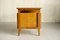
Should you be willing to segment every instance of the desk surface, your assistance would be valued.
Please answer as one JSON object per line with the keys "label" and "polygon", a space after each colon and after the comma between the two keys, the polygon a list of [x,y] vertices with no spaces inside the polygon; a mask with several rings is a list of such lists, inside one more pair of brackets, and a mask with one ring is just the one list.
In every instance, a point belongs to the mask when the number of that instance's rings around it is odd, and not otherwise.
{"label": "desk surface", "polygon": [[42,8],[16,8],[19,10],[25,9],[34,10],[40,10]]}

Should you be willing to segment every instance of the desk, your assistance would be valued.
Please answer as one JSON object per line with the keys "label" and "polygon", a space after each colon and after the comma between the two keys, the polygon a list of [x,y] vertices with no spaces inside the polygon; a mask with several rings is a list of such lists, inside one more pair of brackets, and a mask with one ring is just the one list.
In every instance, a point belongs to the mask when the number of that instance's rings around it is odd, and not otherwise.
{"label": "desk", "polygon": [[23,28],[30,29],[36,29],[37,27],[38,31],[38,35],[40,35],[41,22],[41,16],[40,9],[42,8],[16,8],[18,9],[17,18],[17,24],[18,34],[19,37],[20,33],[20,32],[22,28],[25,29]]}

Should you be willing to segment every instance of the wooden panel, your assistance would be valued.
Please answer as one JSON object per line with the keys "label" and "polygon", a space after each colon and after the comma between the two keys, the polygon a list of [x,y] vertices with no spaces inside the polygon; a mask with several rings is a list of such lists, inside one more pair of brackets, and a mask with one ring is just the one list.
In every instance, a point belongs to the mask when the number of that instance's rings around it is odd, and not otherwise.
{"label": "wooden panel", "polygon": [[20,27],[23,29],[37,29],[37,27]]}
{"label": "wooden panel", "polygon": [[20,13],[20,27],[36,27],[36,13]]}

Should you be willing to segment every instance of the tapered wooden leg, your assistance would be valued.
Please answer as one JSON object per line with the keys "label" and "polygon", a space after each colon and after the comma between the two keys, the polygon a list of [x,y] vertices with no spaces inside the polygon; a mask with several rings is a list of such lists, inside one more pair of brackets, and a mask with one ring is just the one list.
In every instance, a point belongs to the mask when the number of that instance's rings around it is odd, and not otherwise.
{"label": "tapered wooden leg", "polygon": [[20,35],[20,28],[18,24],[17,22],[17,24],[18,36]]}
{"label": "tapered wooden leg", "polygon": [[38,36],[40,36],[40,28],[38,26]]}
{"label": "tapered wooden leg", "polygon": [[38,18],[37,16],[38,20],[38,24],[37,22],[38,30],[38,36],[40,36],[40,32],[41,22],[41,14],[39,13],[37,14]]}
{"label": "tapered wooden leg", "polygon": [[20,26],[20,15],[21,14],[17,13],[17,25],[18,35],[19,37],[21,29]]}
{"label": "tapered wooden leg", "polygon": [[18,28],[18,37],[20,34],[20,28]]}
{"label": "tapered wooden leg", "polygon": [[20,28],[18,24],[20,23],[17,23],[17,26],[18,36],[20,35]]}

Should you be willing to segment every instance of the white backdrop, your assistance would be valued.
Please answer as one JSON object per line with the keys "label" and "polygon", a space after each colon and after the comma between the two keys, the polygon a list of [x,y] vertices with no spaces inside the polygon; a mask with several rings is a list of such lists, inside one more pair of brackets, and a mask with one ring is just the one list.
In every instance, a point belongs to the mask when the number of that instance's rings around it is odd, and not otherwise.
{"label": "white backdrop", "polygon": [[42,17],[42,22],[60,22],[60,0],[0,0],[0,22],[16,22],[16,17],[17,9],[15,8],[20,7],[39,7],[43,9],[41,9]]}

